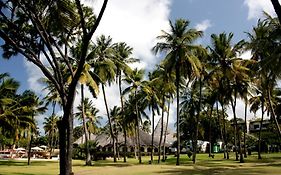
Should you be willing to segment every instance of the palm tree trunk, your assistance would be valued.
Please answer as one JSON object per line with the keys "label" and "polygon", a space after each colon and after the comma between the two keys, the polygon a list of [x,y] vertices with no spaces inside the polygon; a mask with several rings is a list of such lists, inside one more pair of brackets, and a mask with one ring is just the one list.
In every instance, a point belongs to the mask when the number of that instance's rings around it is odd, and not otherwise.
{"label": "palm tree trunk", "polygon": [[152,108],[152,131],[151,146],[151,165],[153,163],[153,159],[154,145],[154,116],[153,105]]}
{"label": "palm tree trunk", "polygon": [[123,127],[124,133],[124,162],[126,162],[127,150],[127,134],[126,129],[127,128]]}
{"label": "palm tree trunk", "polygon": [[[51,159],[53,149],[54,141],[54,128],[53,121],[52,123],[50,135],[51,139],[50,144],[50,157]],[[53,108],[52,113],[52,121],[53,119],[53,118],[55,114],[55,112],[56,102],[53,102],[52,107]]]}
{"label": "palm tree trunk", "polygon": [[276,117],[275,110],[273,108],[271,97],[270,90],[267,90],[267,96],[268,100],[271,113],[271,115],[273,119],[278,132],[279,138],[280,141],[281,139],[281,130],[278,122]]}
{"label": "palm tree trunk", "polygon": [[170,105],[169,99],[170,100],[169,98],[168,100],[168,109],[167,116],[166,125],[164,137],[163,146],[163,160],[165,163],[166,159],[166,140],[168,127],[169,119]]}
{"label": "palm tree trunk", "polygon": [[177,60],[176,67],[176,87],[177,103],[177,110],[176,114],[177,120],[176,127],[177,125],[177,156],[176,165],[180,165],[180,150],[181,152],[180,147],[180,135],[179,120],[179,116],[180,118],[179,113],[179,85],[180,77],[179,68],[179,64]]}
{"label": "palm tree trunk", "polygon": [[162,111],[161,122],[161,126],[160,137],[158,149],[158,164],[160,163],[161,155],[161,147],[163,135],[164,116],[165,110],[164,111],[165,105],[165,97],[163,94],[162,99],[162,104],[163,102],[162,107]]}
{"label": "palm tree trunk", "polygon": [[[224,147],[225,145],[225,141],[223,131],[223,129],[221,125],[221,120],[219,112],[219,108],[218,101],[216,101],[216,108],[218,120],[218,122],[220,133],[221,139],[223,143]],[[224,148],[224,159],[226,159],[226,151]]]}
{"label": "palm tree trunk", "polygon": [[237,95],[237,91],[235,87],[234,90],[234,102],[232,98],[231,99],[232,111],[233,109],[234,123],[235,140],[236,154],[236,161],[238,161],[237,143],[237,139],[238,141],[239,150],[240,158],[240,163],[244,163],[243,155],[241,145],[241,141],[239,131],[239,127],[237,122],[236,111],[236,105]]}
{"label": "palm tree trunk", "polygon": [[244,110],[245,114],[245,119],[244,117],[245,123],[245,125],[244,128],[245,126],[244,131],[244,157],[247,158],[247,153],[246,140],[247,126],[247,112],[248,100],[246,96],[245,105],[245,112]]}
{"label": "palm tree trunk", "polygon": [[105,105],[108,118],[109,128],[110,126],[110,132],[112,140],[113,148],[113,152],[114,162],[117,162],[116,157],[116,149],[115,138],[114,134],[111,120],[108,107],[105,93],[104,85],[102,82],[102,88],[104,100]]}
{"label": "palm tree trunk", "polygon": [[212,133],[211,130],[212,132],[211,126],[212,122],[211,124],[212,118],[213,108],[213,104],[211,107],[210,115],[209,124],[209,157],[211,157],[212,149]]}
{"label": "palm tree trunk", "polygon": [[264,103],[263,96],[261,102],[262,117],[260,123],[259,137],[258,144],[258,159],[262,159],[261,154],[261,135],[262,127],[264,116]]}
{"label": "palm tree trunk", "polygon": [[224,147],[225,145],[224,152],[226,152],[226,157],[224,157],[228,160],[229,159],[228,144],[227,137],[226,122],[224,110],[224,104],[225,103],[221,102],[222,111],[223,119],[223,125],[224,129],[223,127],[224,133],[224,142],[225,144]]}
{"label": "palm tree trunk", "polygon": [[[121,85],[122,81],[121,76],[120,74],[118,80],[119,90],[120,98],[121,106],[122,116],[123,120],[125,118],[124,111],[124,105],[122,91]],[[124,138],[125,136],[124,141],[124,148],[125,146],[124,153],[124,162],[126,162],[127,149],[127,145],[126,130],[125,124],[123,121]]]}
{"label": "palm tree trunk", "polygon": [[[28,150],[28,163],[26,164],[30,165],[31,151],[32,143],[33,139],[33,135],[31,127],[29,125],[30,133],[31,133],[29,145]],[[34,120],[34,116],[32,113],[32,120]]]}
{"label": "palm tree trunk", "polygon": [[81,84],[81,98],[82,116],[84,131],[85,137],[86,153],[86,159],[85,164],[88,166],[92,165],[91,164],[91,158],[89,146],[89,142],[88,141],[89,135],[86,123],[85,109],[84,102],[84,86],[85,85]]}
{"label": "palm tree trunk", "polygon": [[138,105],[136,97],[137,97],[136,92],[135,90],[135,96],[136,104],[135,109],[136,107],[136,119],[137,133],[138,150],[138,157],[140,165],[142,163],[141,156],[141,149],[140,138],[139,129],[140,131],[139,120],[139,114]]}
{"label": "palm tree trunk", "polygon": [[117,159],[120,160],[119,148],[118,143],[118,131],[116,134],[116,145],[117,155]]}
{"label": "palm tree trunk", "polygon": [[33,140],[33,134],[31,134],[29,145],[28,150],[28,163],[26,164],[30,165],[31,151],[32,144]]}
{"label": "palm tree trunk", "polygon": [[199,130],[200,114],[201,106],[202,90],[202,84],[201,75],[199,78],[199,102],[197,110],[196,121],[195,137],[194,139],[195,141],[194,140],[193,151],[193,155],[192,159],[194,165],[196,161],[197,146],[198,134]]}

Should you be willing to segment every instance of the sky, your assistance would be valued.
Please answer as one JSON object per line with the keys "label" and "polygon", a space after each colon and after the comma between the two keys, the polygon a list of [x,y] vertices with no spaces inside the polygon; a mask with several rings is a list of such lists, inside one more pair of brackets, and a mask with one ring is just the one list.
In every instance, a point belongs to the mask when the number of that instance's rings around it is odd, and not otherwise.
{"label": "sky", "polygon": [[[210,42],[210,35],[214,33],[217,34],[224,32],[228,33],[230,32],[234,33],[234,43],[247,37],[246,32],[250,32],[252,27],[256,25],[258,18],[263,17],[263,11],[275,16],[275,13],[269,0],[140,0],[109,0],[104,16],[93,39],[102,34],[109,35],[113,38],[113,42],[125,42],[134,49],[133,56],[140,59],[141,63],[135,66],[139,68],[144,68],[148,71],[153,70],[155,64],[159,63],[162,58],[153,54],[150,49],[157,43],[156,36],[160,35],[162,30],[169,31],[169,19],[173,22],[180,17],[189,20],[191,27],[204,31],[204,36],[195,42],[207,46]],[[42,92],[43,86],[37,81],[43,74],[33,65],[25,60],[20,55],[7,60],[0,58],[0,73],[8,72],[10,75],[21,83],[20,92],[27,89],[31,89],[37,93],[42,98],[46,92]],[[119,105],[119,99],[117,85],[113,85],[106,89],[110,109],[115,105]],[[92,7],[96,13],[99,11],[102,0],[83,0],[82,2]],[[100,94],[97,100],[94,100],[95,105],[100,111],[100,115],[105,116],[105,109],[102,94]],[[239,100],[237,107],[237,113],[239,117],[244,117],[244,104]],[[175,102],[171,110],[171,127],[175,121]],[[48,114],[36,117],[40,124]],[[75,101],[75,105],[79,104],[79,94]],[[245,53],[244,58],[250,57],[250,53]],[[85,92],[88,97],[92,98],[89,92]],[[250,117],[253,118],[253,114],[249,113]],[[4,42],[0,38],[0,43]],[[155,120],[157,123],[159,116]],[[229,111],[230,116],[233,114]],[[0,54],[2,53],[0,48]]]}

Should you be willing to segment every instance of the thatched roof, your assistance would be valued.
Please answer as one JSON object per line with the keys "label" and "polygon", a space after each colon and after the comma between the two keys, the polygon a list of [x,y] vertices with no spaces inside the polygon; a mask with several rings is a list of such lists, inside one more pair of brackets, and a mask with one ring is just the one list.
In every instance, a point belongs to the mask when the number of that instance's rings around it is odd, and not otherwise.
{"label": "thatched roof", "polygon": [[[96,135],[91,134],[91,139],[89,139],[95,141],[99,144],[98,145],[103,147],[112,145],[112,140],[109,135],[105,133],[100,133],[102,134]],[[151,144],[151,135],[141,130],[139,130],[140,138],[140,142],[141,146],[150,146]],[[158,146],[160,140],[161,126],[161,117],[156,126],[154,134],[154,146]],[[175,138],[173,136],[174,134],[170,128],[168,127],[167,131],[166,142],[166,146],[170,146],[175,140]],[[136,142],[136,140],[135,136],[129,137],[128,135],[127,137],[127,146],[134,146]],[[118,139],[118,143],[119,145],[123,145],[125,141],[123,133],[119,133],[117,139]],[[76,141],[75,142],[76,144],[80,144],[85,142],[85,137],[84,135]],[[166,127],[166,123],[164,122],[164,132]],[[164,137],[162,140],[163,143],[164,139]]]}
{"label": "thatched roof", "polygon": [[[166,138],[166,146],[169,146],[173,144],[173,142],[177,139],[174,137],[174,133],[168,125],[167,129]],[[158,141],[156,142],[159,143],[160,139],[161,131],[161,127],[162,117],[161,117],[158,122],[154,131],[154,139]],[[163,125],[163,135],[166,134],[164,133],[167,125],[167,124],[164,120]],[[164,140],[164,136],[162,139],[162,143]]]}

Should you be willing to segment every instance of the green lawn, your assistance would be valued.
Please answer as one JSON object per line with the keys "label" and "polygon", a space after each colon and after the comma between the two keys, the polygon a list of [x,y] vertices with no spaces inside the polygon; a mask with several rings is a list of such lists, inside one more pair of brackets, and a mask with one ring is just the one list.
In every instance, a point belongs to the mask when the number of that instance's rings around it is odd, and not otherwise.
{"label": "green lawn", "polygon": [[[199,154],[197,163],[194,166],[189,158],[185,155],[181,155],[181,166],[175,166],[176,159],[172,156],[168,156],[168,161],[165,163],[149,165],[148,162],[150,158],[148,157],[143,157],[143,164],[139,165],[135,159],[129,159],[127,163],[123,163],[121,159],[117,163],[113,163],[111,159],[104,161],[93,162],[94,166],[89,167],[83,166],[84,162],[77,160],[73,160],[73,170],[76,175],[152,175],[160,174],[167,175],[207,175],[211,174],[222,175],[281,175],[281,153],[277,154],[263,154],[263,160],[257,160],[257,155],[249,156],[244,164],[234,161],[233,154],[230,160],[222,160],[222,154],[217,154],[214,159],[208,158],[208,154]],[[0,175],[53,175],[58,174],[58,161],[32,161],[32,166],[27,166],[25,161],[8,161],[0,160]]]}

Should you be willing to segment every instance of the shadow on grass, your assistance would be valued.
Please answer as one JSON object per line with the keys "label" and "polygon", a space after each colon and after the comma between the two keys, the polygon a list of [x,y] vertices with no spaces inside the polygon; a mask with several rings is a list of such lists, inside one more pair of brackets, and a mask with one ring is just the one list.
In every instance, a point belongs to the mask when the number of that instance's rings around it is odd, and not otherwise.
{"label": "shadow on grass", "polygon": [[256,175],[261,175],[265,173],[257,170],[249,169],[233,169],[221,168],[217,167],[219,168],[201,169],[174,169],[162,171],[157,172],[157,174],[164,174],[171,175],[169,174],[176,175],[209,175],[216,174],[231,175],[236,174],[251,175],[255,174]]}
{"label": "shadow on grass", "polygon": [[[95,162],[90,166],[88,167],[104,167],[108,166],[119,167],[127,167],[135,165],[136,164],[122,163],[117,162],[119,163],[109,162]],[[77,166],[79,167],[83,166],[87,167],[86,165],[80,164],[73,164],[73,167]]]}
{"label": "shadow on grass", "polygon": [[[0,166],[28,166],[27,164],[27,162],[21,161],[6,160],[4,161],[1,160],[0,162]],[[36,161],[32,162],[31,160],[31,164],[29,166],[46,166],[46,164],[56,164],[59,162],[55,162],[47,161],[49,162],[43,161]]]}
{"label": "shadow on grass", "polygon": [[[37,173],[33,174],[34,173],[13,173],[8,175],[37,175]],[[7,175],[5,174],[1,174],[0,172],[0,175]]]}

